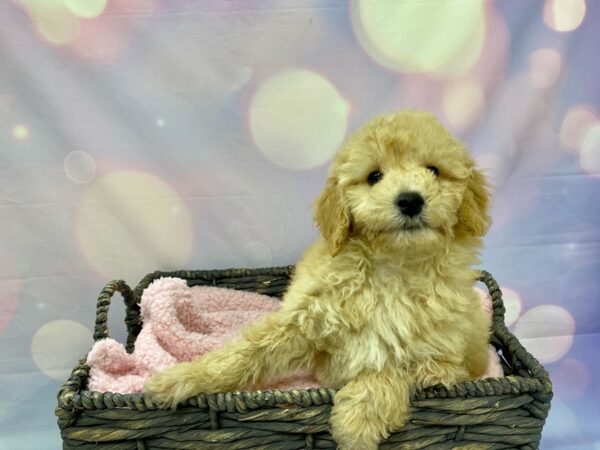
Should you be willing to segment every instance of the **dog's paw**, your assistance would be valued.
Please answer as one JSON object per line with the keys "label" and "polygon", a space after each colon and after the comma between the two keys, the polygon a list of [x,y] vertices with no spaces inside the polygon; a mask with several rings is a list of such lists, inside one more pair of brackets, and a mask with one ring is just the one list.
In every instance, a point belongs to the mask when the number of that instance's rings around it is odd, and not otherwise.
{"label": "dog's paw", "polygon": [[352,436],[347,433],[342,431],[343,432],[332,432],[332,435],[337,444],[337,450],[378,450],[379,446],[379,439],[375,439],[371,436],[364,436],[360,435]]}
{"label": "dog's paw", "polygon": [[192,363],[182,363],[151,376],[144,386],[144,394],[154,404],[162,408],[174,408],[183,401],[200,393],[201,386],[199,382],[199,378],[194,366]]}
{"label": "dog's paw", "polygon": [[343,403],[338,403],[333,407],[330,423],[332,436],[337,443],[339,450],[377,450],[381,440],[386,438],[390,435],[385,431],[385,426],[374,417],[369,417],[361,407],[349,408]]}

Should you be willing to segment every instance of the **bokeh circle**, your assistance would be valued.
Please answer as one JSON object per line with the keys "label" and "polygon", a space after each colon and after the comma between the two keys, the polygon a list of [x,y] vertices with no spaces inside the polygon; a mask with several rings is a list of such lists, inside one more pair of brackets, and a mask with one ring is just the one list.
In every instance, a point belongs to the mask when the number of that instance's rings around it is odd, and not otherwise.
{"label": "bokeh circle", "polygon": [[88,19],[97,17],[104,12],[107,5],[107,0],[63,0],[66,7],[74,14],[80,17]]}
{"label": "bokeh circle", "polygon": [[123,278],[132,282],[149,272],[158,268],[171,269],[183,267],[188,260],[192,250],[192,225],[189,211],[177,192],[161,179],[148,173],[136,171],[116,171],[96,178],[88,187],[81,201],[77,222],[77,237],[82,250],[92,267],[99,273],[108,278]]}
{"label": "bokeh circle", "polygon": [[457,75],[465,72],[475,64],[482,50],[485,36],[484,3],[479,0],[464,2],[458,7],[444,0],[434,0],[418,2],[387,0],[380,1],[364,0],[356,0],[351,3],[352,22],[357,38],[368,55],[381,65],[394,71],[414,73],[430,73],[440,75]]}
{"label": "bokeh circle", "polygon": [[65,159],[64,164],[65,173],[70,180],[78,184],[85,184],[90,182],[94,178],[96,170],[96,164],[93,158],[88,153],[81,151],[71,151]]}
{"label": "bokeh circle", "polygon": [[47,323],[37,330],[31,341],[31,355],[35,363],[44,374],[53,379],[65,381],[78,359],[87,352],[93,343],[91,330],[77,322],[69,320],[56,320]]}
{"label": "bokeh circle", "polygon": [[582,143],[587,133],[595,124],[600,123],[599,115],[595,108],[591,105],[587,104],[578,104],[568,109],[563,119],[560,130],[560,142],[563,147],[571,151],[580,151]]}
{"label": "bokeh circle", "polygon": [[518,293],[512,289],[505,287],[501,287],[503,301],[505,309],[505,325],[510,326],[516,322],[520,315],[522,310],[522,302],[520,297]]}
{"label": "bokeh circle", "polygon": [[299,170],[313,168],[324,164],[331,158],[343,141],[347,128],[347,121],[350,108],[348,103],[328,80],[319,74],[306,70],[289,70],[276,74],[262,83],[252,98],[249,108],[250,129],[254,142],[265,157],[275,164],[286,168]]}
{"label": "bokeh circle", "polygon": [[556,83],[560,76],[563,64],[563,60],[562,56],[557,50],[550,48],[542,48],[535,51],[529,56],[530,70],[530,76],[532,84],[538,88],[548,88]]}
{"label": "bokeh circle", "polygon": [[481,83],[473,80],[466,79],[447,84],[444,90],[443,103],[444,116],[455,132],[461,132],[468,128],[481,115],[485,108],[485,95],[484,88]]}
{"label": "bokeh circle", "polygon": [[586,172],[593,175],[600,175],[600,122],[591,127],[586,133],[581,145],[580,158],[580,167]]}
{"label": "bokeh circle", "polygon": [[543,18],[546,25],[553,30],[561,32],[567,32],[575,30],[582,22],[585,16],[586,10],[586,5],[585,0],[546,0],[543,12]]}
{"label": "bokeh circle", "polygon": [[575,330],[575,321],[569,312],[565,309],[557,305],[542,305],[533,308],[525,312],[516,323],[514,333],[528,350],[542,363],[548,363],[556,361],[560,359],[568,352],[571,347]]}

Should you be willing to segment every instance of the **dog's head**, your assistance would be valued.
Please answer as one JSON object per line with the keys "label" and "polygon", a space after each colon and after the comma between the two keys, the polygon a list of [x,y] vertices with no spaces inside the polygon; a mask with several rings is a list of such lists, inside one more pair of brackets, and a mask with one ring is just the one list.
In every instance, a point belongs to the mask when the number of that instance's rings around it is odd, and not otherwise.
{"label": "dog's head", "polygon": [[441,239],[484,235],[489,226],[487,185],[483,176],[462,144],[458,141],[430,114],[406,111],[377,117],[353,134],[335,158],[324,190],[316,202],[315,219],[333,255],[339,252],[350,235],[364,240],[383,239],[394,245],[429,242],[435,245]]}

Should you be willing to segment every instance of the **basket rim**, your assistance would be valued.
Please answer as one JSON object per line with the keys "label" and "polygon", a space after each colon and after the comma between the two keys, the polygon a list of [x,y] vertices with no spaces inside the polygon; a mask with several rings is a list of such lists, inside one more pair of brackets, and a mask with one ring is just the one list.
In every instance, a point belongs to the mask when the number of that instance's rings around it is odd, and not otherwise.
{"label": "basket rim", "polygon": [[[552,386],[548,373],[507,328],[504,322],[504,309],[501,290],[489,272],[481,271],[479,280],[485,284],[492,298],[493,304],[492,336],[500,341],[512,354],[519,367],[519,371],[529,376],[513,375],[462,382],[451,386],[440,385],[428,387],[415,393],[411,401],[440,398],[454,398],[485,397],[512,394],[536,393],[542,396],[552,396]],[[179,405],[178,408],[186,406],[212,410],[216,412],[229,411],[245,412],[261,408],[285,405],[292,405],[300,407],[310,407],[332,404],[337,389],[327,388],[310,388],[312,389],[238,391],[203,394],[191,398]],[[58,405],[55,412],[59,419],[59,428],[65,428],[74,422],[78,413],[84,410],[112,409],[121,408],[141,411],[161,409],[142,393],[132,394],[92,391],[83,388],[89,375],[89,367],[86,363],[87,356],[80,360],[57,394]],[[294,266],[252,269],[230,269],[163,271],[155,271],[145,276],[131,292],[133,301],[127,305],[139,308],[139,300],[144,289],[157,278],[168,276],[190,279],[199,279],[214,283],[217,279],[256,276],[291,276]],[[125,284],[126,289],[120,292],[128,292],[129,288]],[[116,281],[108,285],[124,282]],[[136,340],[133,335],[132,343]]]}

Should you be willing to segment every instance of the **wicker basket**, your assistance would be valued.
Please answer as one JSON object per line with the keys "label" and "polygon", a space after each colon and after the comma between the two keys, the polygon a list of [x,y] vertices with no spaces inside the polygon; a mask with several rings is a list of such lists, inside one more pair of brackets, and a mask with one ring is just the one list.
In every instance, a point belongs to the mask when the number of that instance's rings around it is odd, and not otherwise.
{"label": "wicker basket", "polygon": [[[318,389],[283,391],[232,392],[203,395],[190,399],[175,411],[158,409],[141,394],[121,394],[106,392],[93,392],[86,389],[89,368],[83,358],[59,391],[56,412],[63,441],[63,449],[257,449],[334,449],[336,445],[328,431],[328,420],[335,393],[333,389]],[[504,325],[504,309],[500,290],[490,274],[482,272],[481,280],[485,283],[492,297],[494,311],[492,344],[498,349],[506,377],[462,383],[449,388],[435,386],[418,392],[411,401],[410,419],[406,425],[380,445],[380,449],[511,449],[532,450],[538,448],[542,429],[550,407],[552,388],[547,372],[522,346]],[[118,290],[126,302],[127,350],[132,351],[141,326],[138,304],[143,290],[154,280],[165,275],[187,279],[189,285],[214,285],[281,297],[288,285],[292,266],[271,269],[157,272],[147,275],[133,291],[122,281],[113,281],[104,288],[98,300],[94,340],[108,337],[107,316],[113,294]]]}

